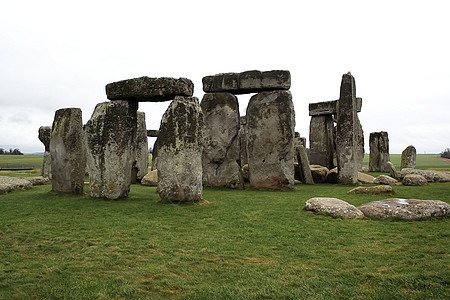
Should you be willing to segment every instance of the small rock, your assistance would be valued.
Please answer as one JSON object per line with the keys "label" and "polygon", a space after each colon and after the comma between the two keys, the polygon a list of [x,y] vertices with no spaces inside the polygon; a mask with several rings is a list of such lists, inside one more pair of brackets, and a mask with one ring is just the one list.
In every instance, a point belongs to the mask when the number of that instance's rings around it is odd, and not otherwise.
{"label": "small rock", "polygon": [[410,186],[419,186],[426,185],[427,183],[427,179],[421,175],[415,174],[407,174],[403,179],[402,181],[403,185]]}
{"label": "small rock", "polygon": [[361,183],[366,184],[370,184],[374,182],[375,177],[371,176],[371,175],[360,172],[358,172],[358,181]]}
{"label": "small rock", "polygon": [[329,169],[323,166],[317,165],[312,165],[310,166],[312,177],[313,177],[314,183],[324,183],[326,180]]}
{"label": "small rock", "polygon": [[157,186],[158,184],[158,174],[157,170],[153,170],[148,173],[141,179],[141,183],[142,185],[151,186]]}
{"label": "small rock", "polygon": [[371,194],[375,195],[386,194],[392,194],[393,192],[393,190],[391,186],[387,185],[378,185],[380,186],[366,187],[358,187],[351,190],[347,193],[354,194]]}
{"label": "small rock", "polygon": [[42,176],[38,176],[36,177],[32,177],[22,178],[29,181],[30,181],[32,185],[42,185],[48,182],[50,180],[47,178]]}
{"label": "small rock", "polygon": [[373,183],[378,184],[393,185],[397,185],[399,182],[395,179],[389,176],[385,175],[380,175],[374,179]]}
{"label": "small rock", "polygon": [[338,173],[338,169],[337,167],[330,170],[329,171],[326,178],[326,182],[329,183],[337,183],[339,182]]}
{"label": "small rock", "polygon": [[363,217],[363,213],[354,206],[342,200],[335,198],[331,198],[315,197],[317,198],[312,198],[307,201],[304,208],[307,211],[311,211],[324,214],[328,214],[333,217],[350,218],[356,218]]}
{"label": "small rock", "polygon": [[13,177],[5,176],[0,176],[0,194],[5,194],[11,192],[11,191],[28,189],[32,187],[32,183],[26,179]]}

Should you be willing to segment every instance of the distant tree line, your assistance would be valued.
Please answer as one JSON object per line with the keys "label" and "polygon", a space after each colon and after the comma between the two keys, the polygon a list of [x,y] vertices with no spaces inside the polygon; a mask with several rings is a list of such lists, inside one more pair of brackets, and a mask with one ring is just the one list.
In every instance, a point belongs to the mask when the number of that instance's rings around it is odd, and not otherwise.
{"label": "distant tree line", "polygon": [[450,159],[450,148],[448,148],[441,153],[441,157]]}
{"label": "distant tree line", "polygon": [[23,153],[18,149],[17,148],[13,150],[14,149],[10,149],[9,152],[2,148],[0,148],[0,155],[23,155]]}

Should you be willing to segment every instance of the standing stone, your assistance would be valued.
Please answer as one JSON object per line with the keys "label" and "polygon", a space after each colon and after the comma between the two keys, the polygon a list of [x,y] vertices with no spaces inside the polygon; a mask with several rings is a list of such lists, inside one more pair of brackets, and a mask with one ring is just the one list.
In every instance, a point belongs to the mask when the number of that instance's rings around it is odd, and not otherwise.
{"label": "standing stone", "polygon": [[290,91],[279,90],[270,92],[262,92],[255,95],[250,99],[247,109],[248,152],[250,179],[250,184],[252,188],[287,189],[293,188],[294,182],[294,129],[295,125],[294,112],[294,108]]}
{"label": "standing stone", "polygon": [[242,167],[247,164],[248,164],[248,143],[247,134],[248,136],[247,127],[247,120],[246,116],[241,116],[240,119],[239,139],[240,147],[240,166]]}
{"label": "standing stone", "polygon": [[38,134],[39,140],[44,144],[45,150],[43,160],[43,164],[41,172],[41,176],[51,179],[52,177],[51,170],[51,166],[50,145],[50,141],[52,128],[49,126],[41,126],[39,129]]}
{"label": "standing stone", "polygon": [[354,77],[349,73],[343,75],[341,83],[340,94],[337,117],[336,149],[339,174],[339,182],[342,184],[356,184],[358,181],[357,145],[357,109],[355,85]]}
{"label": "standing stone", "polygon": [[51,168],[52,172],[52,191],[76,194],[83,194],[84,186],[84,179],[86,164],[86,153],[84,145],[84,138],[82,120],[82,114],[81,109],[76,108],[57,109],[53,122],[50,143]]}
{"label": "standing stone", "polygon": [[401,161],[401,168],[399,169],[408,168],[415,168],[416,164],[416,149],[414,146],[410,145],[402,152]]}
{"label": "standing stone", "polygon": [[358,114],[356,114],[356,124],[357,122],[356,129],[357,130],[356,137],[356,161],[358,169],[358,171],[362,171],[364,155],[365,155],[364,142],[364,135],[362,126],[359,119]]}
{"label": "standing stone", "polygon": [[389,164],[386,164],[390,161],[389,150],[389,145],[388,132],[374,132],[370,133],[369,142],[370,151],[369,160],[369,172],[390,172]]}
{"label": "standing stone", "polygon": [[306,184],[314,185],[314,180],[311,171],[307,153],[306,148],[302,145],[298,145],[295,150],[296,156],[297,156],[298,166],[298,176],[299,180]]}
{"label": "standing stone", "polygon": [[146,125],[145,117],[145,113],[137,111],[137,126],[135,142],[135,159],[133,163],[131,179],[132,183],[140,182],[147,173],[148,165],[148,143]]}
{"label": "standing stone", "polygon": [[161,198],[173,201],[188,202],[186,201],[197,202],[202,200],[202,151],[203,146],[202,133],[204,125],[203,122],[203,115],[197,98],[193,97],[188,97],[176,96],[162,117],[158,139],[158,192]]}
{"label": "standing stone", "polygon": [[239,110],[237,97],[232,94],[228,93],[206,93],[203,98],[200,105],[204,116],[204,122],[205,126],[202,158],[203,178],[203,185],[213,187],[227,187],[243,189],[243,181],[239,163],[240,157],[239,132],[240,126]]}
{"label": "standing stone", "polygon": [[99,198],[105,197],[109,199],[127,198],[130,188],[132,167],[135,159],[134,148],[137,123],[137,102],[121,100],[98,103],[91,118],[85,125],[86,143],[90,184],[90,197]]}
{"label": "standing stone", "polygon": [[310,160],[311,164],[320,165],[324,166],[330,169],[334,167],[333,161],[335,153],[335,147],[334,124],[332,115],[319,115],[317,116],[312,116],[310,123],[310,132],[309,136],[310,144]]}

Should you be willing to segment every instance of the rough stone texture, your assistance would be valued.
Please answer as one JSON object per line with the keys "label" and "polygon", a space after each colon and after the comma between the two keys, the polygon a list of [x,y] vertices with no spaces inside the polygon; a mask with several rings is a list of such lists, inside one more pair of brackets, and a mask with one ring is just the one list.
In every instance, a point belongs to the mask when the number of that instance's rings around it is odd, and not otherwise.
{"label": "rough stone texture", "polygon": [[203,178],[203,185],[213,187],[226,187],[243,189],[244,187],[240,164],[240,151],[239,136],[240,122],[238,100],[233,94],[227,93],[209,93],[204,95],[200,105],[203,113],[205,126],[202,158]]}
{"label": "rough stone texture", "polygon": [[415,174],[408,174],[404,176],[402,180],[402,184],[406,186],[420,186],[427,185],[428,183],[427,179],[421,175]]}
{"label": "rough stone texture", "polygon": [[280,91],[264,92],[254,95],[250,100],[247,109],[248,151],[250,178],[250,185],[254,188],[283,189],[289,189],[293,188],[294,182],[294,129],[295,125],[294,110],[291,93],[287,91],[278,90]]}
{"label": "rough stone texture", "polygon": [[330,169],[334,167],[335,147],[334,124],[332,115],[325,115],[321,116],[315,116],[311,117],[310,126],[309,136],[310,150],[310,162],[311,164],[324,166]]}
{"label": "rough stone texture", "polygon": [[340,96],[338,108],[337,121],[336,146],[336,150],[339,173],[339,182],[342,184],[356,184],[358,180],[358,174],[357,149],[357,121],[355,81],[353,76],[350,74],[344,74],[341,83]]}
{"label": "rough stone texture", "polygon": [[329,171],[327,175],[326,182],[327,183],[337,183],[339,182],[338,173],[338,169],[337,167],[330,170]]}
{"label": "rough stone texture", "polygon": [[365,153],[364,144],[364,134],[362,126],[359,119],[358,115],[356,113],[356,162],[358,171],[362,171],[363,167],[363,161]]}
{"label": "rough stone texture", "polygon": [[389,152],[389,145],[388,132],[374,132],[370,133],[369,142],[370,151],[369,160],[369,172],[390,172],[390,169],[387,163],[390,159]]}
{"label": "rough stone texture", "polygon": [[246,116],[241,116],[240,119],[239,139],[240,147],[240,165],[243,166],[247,164],[248,164],[248,141],[247,134],[248,136],[247,127],[247,120]]}
{"label": "rough stone texture", "polygon": [[12,177],[6,176],[0,176],[0,194],[4,194],[17,190],[23,190],[28,189],[32,187],[32,183],[30,181],[23,178]]}
{"label": "rough stone texture", "polygon": [[446,216],[450,216],[450,205],[442,201],[436,200],[399,199],[397,198],[376,201],[361,205],[357,208],[363,212],[366,217],[380,219],[392,217],[409,220],[422,219],[433,217]]}
{"label": "rough stone texture", "polygon": [[358,182],[365,184],[370,184],[374,182],[375,177],[368,174],[362,173],[363,172],[358,172]]}
{"label": "rough stone texture", "polygon": [[179,79],[163,77],[159,78],[152,78],[146,76],[137,78],[124,80],[107,84],[106,89],[107,98],[110,100],[122,100],[141,101],[156,102],[172,100],[177,96],[192,96],[194,88],[192,81],[186,78],[179,78]]}
{"label": "rough stone texture", "polygon": [[290,71],[276,70],[263,72],[254,70],[255,71],[248,71],[240,73],[223,73],[204,77],[202,81],[203,83],[203,89],[205,93],[218,92],[227,92],[235,94],[257,93],[265,91],[282,90],[289,90],[291,83]]}
{"label": "rough stone texture", "polygon": [[34,177],[30,177],[22,178],[29,181],[33,186],[36,185],[42,185],[48,182],[49,180],[48,178],[41,176],[38,176]]}
{"label": "rough stone texture", "polygon": [[385,175],[380,175],[374,179],[373,183],[377,184],[392,185],[397,185],[399,182],[395,179],[389,176]]}
{"label": "rough stone texture", "polygon": [[401,161],[401,165],[400,169],[409,168],[415,168],[416,164],[416,149],[414,146],[410,145],[402,152]]}
{"label": "rough stone texture", "polygon": [[298,174],[297,178],[302,182],[306,184],[314,184],[314,181],[310,166],[306,149],[303,145],[298,145],[295,150],[296,155],[298,163]]}
{"label": "rough stone texture", "polygon": [[304,209],[307,211],[311,211],[324,214],[327,214],[333,217],[346,218],[360,218],[364,216],[363,213],[354,206],[342,200],[335,198],[329,198],[315,197],[317,198],[312,198],[306,201]]}
{"label": "rough stone texture", "polygon": [[450,182],[450,174],[444,172],[440,172],[431,170],[422,170],[410,168],[405,168],[401,170],[400,174],[400,178],[404,178],[407,174],[417,174],[422,176],[426,178],[428,182]]}
{"label": "rough stone texture", "polygon": [[149,172],[142,178],[141,183],[142,185],[151,186],[157,186],[158,184],[158,172],[157,170],[153,170]]}
{"label": "rough stone texture", "polygon": [[364,187],[357,187],[349,191],[348,193],[353,194],[371,194],[375,195],[388,194],[392,194],[394,193],[392,187],[388,185],[378,185],[380,186]]}
{"label": "rough stone texture", "polygon": [[50,151],[46,151],[44,152],[43,161],[43,165],[41,171],[41,176],[51,179],[52,179],[51,164],[51,158]]}
{"label": "rough stone texture", "polygon": [[317,165],[310,165],[311,172],[313,179],[315,183],[324,183],[326,180],[329,170],[328,168],[323,166]]}
{"label": "rough stone texture", "polygon": [[147,137],[158,137],[159,133],[159,130],[147,130]]}
{"label": "rough stone texture", "polygon": [[104,197],[110,199],[127,198],[130,188],[132,168],[135,158],[134,149],[137,124],[137,102],[131,101],[118,101],[98,103],[90,120],[86,123],[85,127],[89,177],[90,181],[90,196],[96,198],[100,198]]}
{"label": "rough stone texture", "polygon": [[[315,103],[310,103],[309,106],[309,116],[330,115],[332,115],[337,114],[338,108],[338,104],[339,100],[335,100],[331,101],[327,101]],[[357,112],[361,112],[362,103],[362,99],[360,98],[356,98],[356,108]]]}
{"label": "rough stone texture", "polygon": [[51,167],[52,175],[52,189],[57,192],[77,194],[83,194],[84,188],[84,179],[86,167],[86,152],[84,144],[84,135],[82,121],[82,113],[80,108],[65,108],[56,111],[53,123],[50,144]]}
{"label": "rough stone texture", "polygon": [[40,141],[44,144],[45,149],[46,153],[48,151],[50,151],[50,141],[52,128],[49,126],[41,126],[38,131],[38,137]]}
{"label": "rough stone texture", "polygon": [[248,164],[246,164],[242,166],[241,170],[243,178],[245,182],[250,182],[250,175],[249,168]]}
{"label": "rough stone texture", "polygon": [[167,200],[181,202],[197,202],[202,200],[202,159],[203,141],[202,132],[204,128],[202,111],[197,98],[193,97],[183,97],[177,96],[167,109],[162,118],[160,128],[160,133],[158,137],[158,192],[161,198]]}
{"label": "rough stone texture", "polygon": [[394,178],[398,178],[398,174],[395,166],[392,162],[388,161],[387,164],[389,170],[390,176]]}
{"label": "rough stone texture", "polygon": [[140,182],[147,173],[148,167],[148,143],[146,125],[145,117],[145,113],[137,111],[137,125],[135,141],[134,145],[135,147],[134,153],[135,157],[132,167],[131,182],[133,183]]}
{"label": "rough stone texture", "polygon": [[151,170],[157,170],[158,168],[158,158],[157,160],[159,147],[158,137],[155,141],[154,146],[153,144],[152,159]]}

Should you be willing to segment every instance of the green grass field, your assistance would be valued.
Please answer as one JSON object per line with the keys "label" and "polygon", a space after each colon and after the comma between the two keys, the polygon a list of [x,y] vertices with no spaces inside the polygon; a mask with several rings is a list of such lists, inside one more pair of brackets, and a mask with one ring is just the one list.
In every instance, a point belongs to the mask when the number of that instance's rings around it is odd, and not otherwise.
{"label": "green grass field", "polygon": [[43,163],[43,156],[41,155],[0,155],[0,169],[26,168],[30,168],[37,169],[41,168]]}

